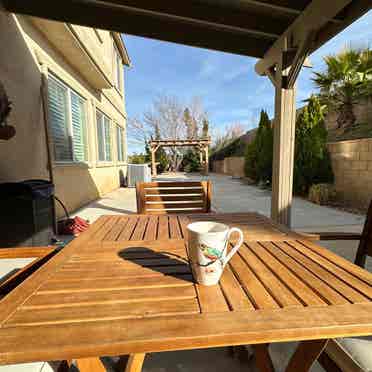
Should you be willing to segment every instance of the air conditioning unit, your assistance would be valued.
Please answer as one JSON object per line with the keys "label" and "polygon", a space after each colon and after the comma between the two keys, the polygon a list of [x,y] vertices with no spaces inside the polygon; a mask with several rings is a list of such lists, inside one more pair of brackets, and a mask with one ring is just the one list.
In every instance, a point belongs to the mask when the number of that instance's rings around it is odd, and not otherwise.
{"label": "air conditioning unit", "polygon": [[136,183],[139,182],[151,182],[151,171],[148,164],[128,164],[128,187],[135,187]]}

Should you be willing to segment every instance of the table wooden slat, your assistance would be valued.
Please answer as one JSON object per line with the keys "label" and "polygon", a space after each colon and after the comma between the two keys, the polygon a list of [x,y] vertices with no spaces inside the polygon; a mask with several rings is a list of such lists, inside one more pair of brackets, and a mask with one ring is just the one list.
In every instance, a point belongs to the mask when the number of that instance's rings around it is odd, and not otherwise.
{"label": "table wooden slat", "polygon": [[158,220],[158,216],[154,215],[155,216],[149,216],[149,219],[147,227],[144,238],[144,240],[156,240],[157,238]]}
{"label": "table wooden slat", "polygon": [[140,218],[139,216],[138,222],[135,228],[131,237],[131,240],[142,240],[145,234],[149,218],[148,216],[141,216]]}
{"label": "table wooden slat", "polygon": [[79,279],[83,281],[84,280],[100,280],[114,278],[129,278],[134,277],[138,278],[147,276],[154,277],[160,276],[164,274],[183,274],[190,273],[190,269],[188,265],[184,265],[162,266],[148,268],[137,265],[137,267],[133,269],[120,268],[114,269],[112,268],[104,270],[83,270],[78,271],[60,270],[54,275],[54,279],[57,280],[66,281]]}
{"label": "table wooden slat", "polygon": [[132,288],[124,290],[119,288],[104,291],[72,292],[65,292],[53,294],[40,292],[31,298],[22,308],[23,309],[53,308],[54,307],[74,307],[84,305],[95,305],[138,302],[151,301],[170,301],[196,298],[196,293],[193,286],[188,286],[177,286],[157,287],[149,289],[147,288]]}
{"label": "table wooden slat", "polygon": [[221,288],[226,298],[226,300],[232,310],[254,310],[254,305],[253,305],[244,291],[237,278],[234,274],[229,265],[227,265],[221,278],[220,282]]}
{"label": "table wooden slat", "polygon": [[197,290],[201,313],[224,312],[228,312],[229,308],[228,304],[221,289],[219,285],[209,287],[196,284],[196,290]]}
{"label": "table wooden slat", "polygon": [[107,216],[107,219],[101,228],[97,231],[92,234],[92,239],[99,241],[99,240],[103,240],[112,230],[119,221],[120,221],[121,217],[117,216]]}
{"label": "table wooden slat", "polygon": [[239,253],[242,258],[245,262],[255,274],[255,275],[260,281],[271,295],[281,307],[290,306],[302,306],[301,302],[295,294],[289,290],[269,268],[256,256],[248,249],[247,245],[240,248]]}
{"label": "table wooden slat", "polygon": [[250,299],[254,304],[256,308],[261,309],[272,309],[279,308],[278,304],[254,273],[246,264],[239,254],[239,252],[232,257],[230,261],[230,265],[235,274],[239,279],[240,282]]}
{"label": "table wooden slat", "polygon": [[130,240],[131,237],[134,230],[136,226],[138,221],[138,217],[136,216],[131,216],[128,221],[127,224],[124,225],[122,230],[117,238],[117,240],[121,241],[125,241]]}
{"label": "table wooden slat", "polygon": [[158,240],[162,240],[170,238],[169,231],[169,217],[164,215],[163,216],[159,216],[158,235]]}
{"label": "table wooden slat", "polygon": [[86,280],[85,282],[78,279],[65,282],[58,280],[51,280],[42,285],[38,291],[39,294],[44,293],[52,294],[55,293],[67,293],[84,292],[99,291],[118,290],[137,289],[146,288],[151,291],[152,288],[193,286],[193,283],[191,274],[183,274],[185,275],[163,276],[158,276],[155,281],[153,277],[129,278],[113,278],[97,281]]}
{"label": "table wooden slat", "polygon": [[178,217],[176,216],[170,216],[169,219],[170,237],[173,239],[182,239],[182,235],[179,223]]}
{"label": "table wooden slat", "polygon": [[335,264],[328,259],[310,250],[299,242],[290,242],[289,244],[297,250],[311,259],[315,262],[320,265],[327,270],[335,275],[343,281],[347,283],[358,291],[362,293],[370,299],[372,299],[372,287],[366,283],[355,276],[346,269]]}
{"label": "table wooden slat", "polygon": [[350,265],[350,262],[334,253],[329,250],[317,245],[310,241],[298,240],[308,248],[327,258],[329,260],[335,264],[342,267],[346,267],[348,271],[363,281],[364,281],[370,285],[372,285],[372,273],[356,265]]}
{"label": "table wooden slat", "polygon": [[278,245],[283,251],[309,270],[318,277],[327,283],[327,285],[334,289],[338,292],[344,296],[350,301],[354,303],[357,302],[366,302],[366,296],[360,293],[344,282],[335,275],[323,267],[319,265],[307,256],[302,254],[298,251],[291,245],[287,243],[283,243],[279,242]]}
{"label": "table wooden slat", "polygon": [[[306,283],[303,278],[296,276],[294,271],[283,265],[278,259],[275,252],[271,255],[263,246],[255,242],[250,242],[246,244],[250,247],[249,248],[256,256],[261,258],[272,272],[285,283],[285,284],[301,301],[304,305],[326,305],[326,302],[314,291]],[[340,303],[348,303],[348,301],[340,296]],[[262,243],[265,244],[271,245],[271,243]]]}
{"label": "table wooden slat", "polygon": [[153,301],[133,302],[119,303],[111,303],[87,305],[81,305],[77,307],[46,307],[35,309],[24,308],[22,307],[4,324],[4,327],[18,325],[30,325],[34,326],[48,324],[53,324],[77,322],[78,323],[93,321],[111,320],[116,319],[141,318],[155,316],[161,316],[179,314],[185,314],[200,313],[197,298],[187,299],[169,299],[155,302]]}
{"label": "table wooden slat", "polygon": [[104,236],[104,240],[113,241],[117,240],[117,239],[121,232],[125,227],[128,222],[129,218],[127,217],[121,217],[117,219],[109,232]]}
{"label": "table wooden slat", "polygon": [[[318,294],[319,298],[323,299],[322,304],[326,303],[335,305],[349,303],[349,301],[341,294],[327,284],[327,283],[307,269],[291,257],[287,255],[279,249],[279,247],[271,243],[267,242],[263,242],[262,245],[277,259],[286,267],[290,270],[300,279],[314,291],[314,293]],[[304,296],[304,292],[302,292],[302,296]],[[274,244],[278,244],[277,242]]]}

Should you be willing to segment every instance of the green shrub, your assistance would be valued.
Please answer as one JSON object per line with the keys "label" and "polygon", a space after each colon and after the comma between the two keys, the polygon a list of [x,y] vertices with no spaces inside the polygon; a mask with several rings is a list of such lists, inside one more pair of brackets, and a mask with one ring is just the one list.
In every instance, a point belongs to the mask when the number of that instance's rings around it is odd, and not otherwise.
{"label": "green shrub", "polygon": [[168,167],[169,163],[169,162],[168,158],[164,149],[160,147],[157,151],[156,154],[156,162],[158,162],[157,167],[157,172],[160,173],[164,172]]}
{"label": "green shrub", "polygon": [[[295,193],[306,195],[311,185],[322,183],[333,183],[333,175],[330,158],[326,145],[327,141],[327,131],[325,127],[323,109],[319,101],[316,97],[312,96],[308,101],[308,105],[303,108],[296,121],[295,151],[293,188]],[[269,119],[266,112],[261,111],[260,120],[255,140],[246,147],[245,160],[245,175],[257,183],[271,184],[272,177],[273,137],[273,130]]]}
{"label": "green shrub", "polygon": [[329,154],[326,147],[327,139],[327,131],[325,127],[323,109],[318,99],[314,95],[308,100],[308,104],[299,115],[296,122],[295,152],[294,171],[294,177],[293,188],[295,193],[304,195],[307,194],[311,185],[321,183],[333,183],[333,174]]}
{"label": "green shrub", "polygon": [[245,161],[245,175],[256,182],[271,183],[272,173],[273,138],[273,132],[270,120],[266,112],[262,110],[261,112],[259,126],[254,140],[246,146]]}
{"label": "green shrub", "polygon": [[309,187],[309,194],[308,198],[310,201],[320,205],[325,205],[330,203],[328,202],[335,200],[336,196],[336,192],[333,185],[331,184],[321,183],[323,184],[315,184]]}
{"label": "green shrub", "polygon": [[134,154],[129,156],[129,163],[134,164],[141,164],[148,163],[146,154],[140,153],[139,154],[135,153]]}
{"label": "green shrub", "polygon": [[200,163],[199,152],[197,151],[189,150],[184,156],[182,160],[182,162],[181,169],[182,169],[186,172],[195,172],[199,171],[201,167]]}
{"label": "green shrub", "polygon": [[257,154],[255,141],[254,141],[249,144],[248,144],[246,148],[244,169],[245,175],[245,176],[249,178],[254,182],[258,182],[257,165]]}

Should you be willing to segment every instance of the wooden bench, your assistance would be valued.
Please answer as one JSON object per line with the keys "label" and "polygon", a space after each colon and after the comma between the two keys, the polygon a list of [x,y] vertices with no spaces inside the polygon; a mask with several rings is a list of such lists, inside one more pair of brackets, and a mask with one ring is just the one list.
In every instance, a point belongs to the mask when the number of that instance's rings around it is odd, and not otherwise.
{"label": "wooden bench", "polygon": [[151,214],[188,213],[209,213],[211,209],[211,181],[201,181],[197,182],[162,182],[136,183],[137,211],[138,214]]}

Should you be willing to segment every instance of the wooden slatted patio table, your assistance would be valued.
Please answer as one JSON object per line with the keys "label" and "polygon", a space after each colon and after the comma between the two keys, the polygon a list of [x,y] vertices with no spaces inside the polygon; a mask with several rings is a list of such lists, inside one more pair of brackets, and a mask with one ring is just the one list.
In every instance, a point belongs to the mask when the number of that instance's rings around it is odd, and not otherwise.
{"label": "wooden slatted patio table", "polygon": [[[250,344],[263,345],[274,342],[301,341],[287,368],[288,371],[306,371],[324,347],[327,339],[345,336],[372,335],[372,274],[315,244],[304,240],[287,229],[256,213],[233,214],[171,215],[137,215],[103,216],[87,231],[74,240],[19,286],[0,301],[0,364],[50,360],[76,360],[81,371],[104,371],[99,356],[130,354],[126,371],[140,371],[145,353],[220,346]],[[185,243],[187,223],[197,220],[217,220],[244,230],[245,244],[229,263],[218,286],[205,287],[195,284],[188,264]],[[255,346],[261,370],[272,370],[271,362],[263,346]]]}

